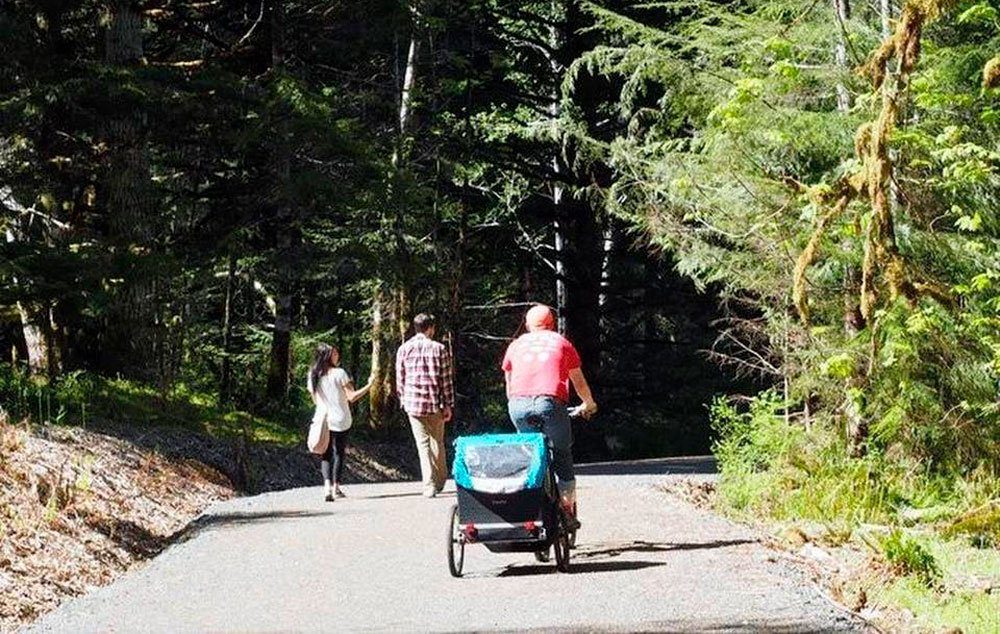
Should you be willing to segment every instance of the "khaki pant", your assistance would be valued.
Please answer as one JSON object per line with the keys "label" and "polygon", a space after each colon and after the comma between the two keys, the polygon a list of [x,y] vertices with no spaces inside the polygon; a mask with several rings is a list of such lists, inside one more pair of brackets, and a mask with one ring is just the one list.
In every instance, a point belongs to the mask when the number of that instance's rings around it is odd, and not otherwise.
{"label": "khaki pant", "polygon": [[419,456],[422,480],[425,491],[438,491],[442,489],[447,478],[446,461],[444,442],[444,432],[445,422],[442,412],[421,416],[408,416]]}

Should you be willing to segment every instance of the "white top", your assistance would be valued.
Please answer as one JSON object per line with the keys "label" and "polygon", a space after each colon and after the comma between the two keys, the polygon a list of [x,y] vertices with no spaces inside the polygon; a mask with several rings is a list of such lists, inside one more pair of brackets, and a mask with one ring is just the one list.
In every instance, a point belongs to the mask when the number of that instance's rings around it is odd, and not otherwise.
{"label": "white top", "polygon": [[319,379],[319,389],[313,394],[311,374],[308,381],[308,389],[315,403],[313,422],[319,422],[325,419],[327,427],[332,431],[346,431],[352,426],[352,420],[350,408],[345,388],[352,380],[344,369],[336,367],[331,369]]}

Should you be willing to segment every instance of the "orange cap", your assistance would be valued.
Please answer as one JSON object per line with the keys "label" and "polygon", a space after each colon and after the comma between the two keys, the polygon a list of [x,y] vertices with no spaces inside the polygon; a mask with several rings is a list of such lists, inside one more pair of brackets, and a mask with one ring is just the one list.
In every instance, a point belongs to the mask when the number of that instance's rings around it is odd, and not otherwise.
{"label": "orange cap", "polygon": [[555,318],[552,310],[547,306],[538,304],[527,311],[525,318],[525,323],[529,331],[542,330],[555,330]]}

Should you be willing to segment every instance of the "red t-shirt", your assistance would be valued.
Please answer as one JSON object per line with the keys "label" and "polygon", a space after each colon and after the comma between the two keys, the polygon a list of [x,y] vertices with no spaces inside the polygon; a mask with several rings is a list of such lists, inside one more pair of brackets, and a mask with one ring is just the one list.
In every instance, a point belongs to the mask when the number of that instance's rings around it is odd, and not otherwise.
{"label": "red t-shirt", "polygon": [[535,396],[546,395],[553,396],[565,402],[569,401],[568,376],[570,371],[582,366],[578,352],[568,340],[554,331],[540,330],[522,335],[509,345],[501,366],[503,370],[509,374],[509,396]]}

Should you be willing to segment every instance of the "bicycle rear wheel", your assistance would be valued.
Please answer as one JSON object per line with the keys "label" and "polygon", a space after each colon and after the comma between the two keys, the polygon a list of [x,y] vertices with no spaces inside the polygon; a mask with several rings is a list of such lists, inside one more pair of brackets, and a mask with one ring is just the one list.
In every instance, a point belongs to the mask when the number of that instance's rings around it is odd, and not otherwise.
{"label": "bicycle rear wheel", "polygon": [[570,555],[569,534],[562,529],[553,543],[553,549],[555,553],[556,567],[559,572],[569,572],[570,568]]}
{"label": "bicycle rear wheel", "polygon": [[[569,534],[569,549],[576,549],[577,535],[577,529],[574,528]],[[578,511],[577,504],[575,501],[573,504],[573,517],[574,519],[578,517],[577,513]]]}

